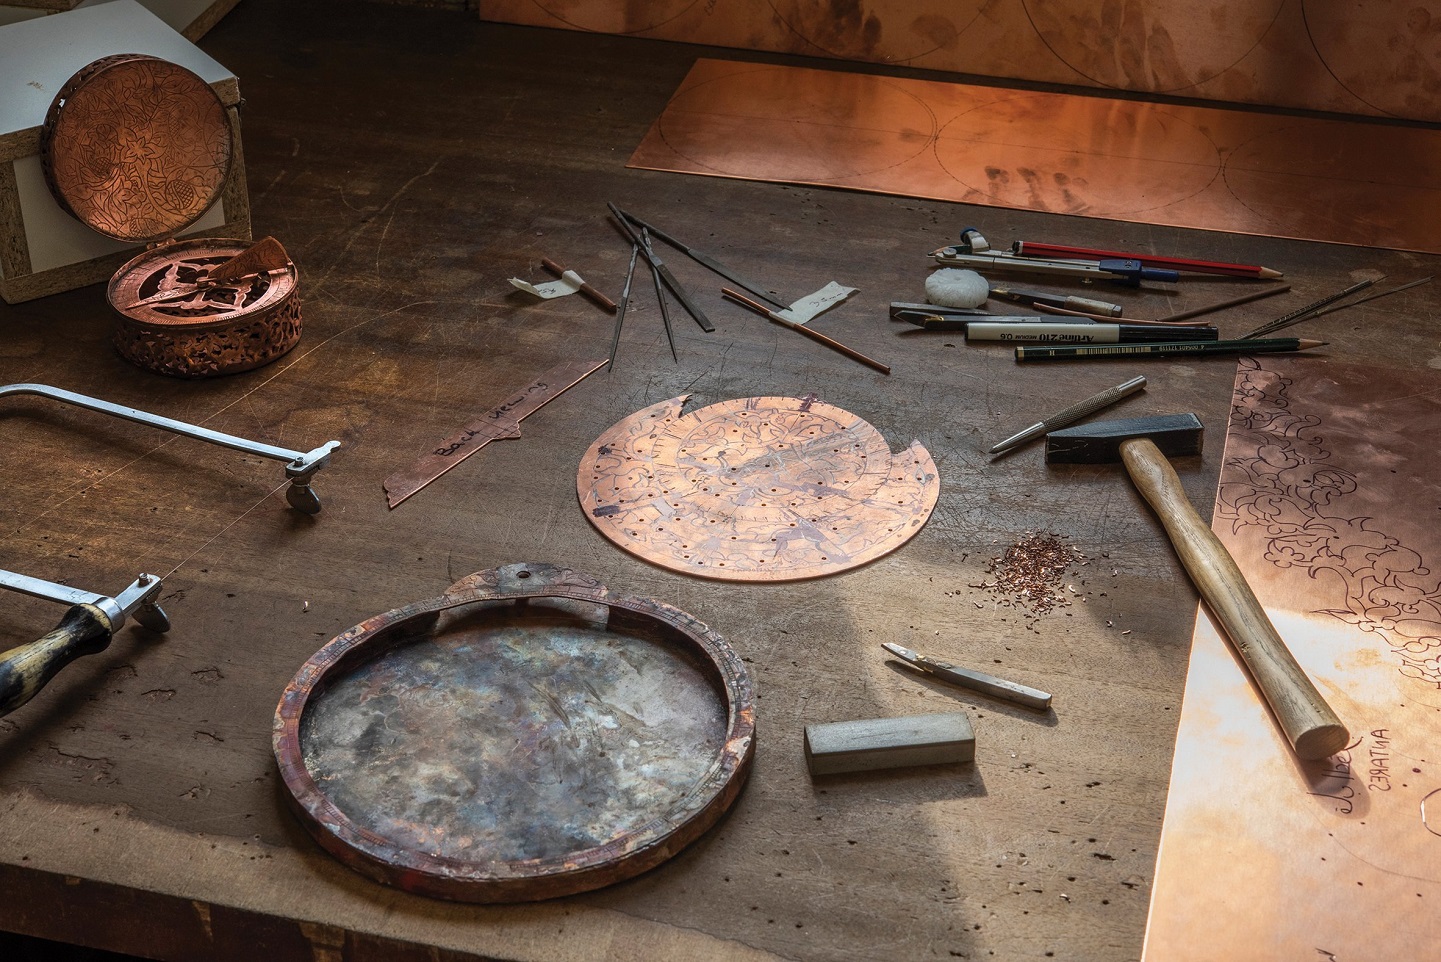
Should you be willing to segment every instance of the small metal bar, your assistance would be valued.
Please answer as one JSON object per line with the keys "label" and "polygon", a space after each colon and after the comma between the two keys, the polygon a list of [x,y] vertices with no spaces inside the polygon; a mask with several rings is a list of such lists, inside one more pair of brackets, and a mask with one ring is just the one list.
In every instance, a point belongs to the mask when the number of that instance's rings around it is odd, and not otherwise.
{"label": "small metal bar", "polygon": [[0,587],[45,600],[68,604],[95,604],[105,597],[94,592],[90,592],[5,570],[0,570]]}

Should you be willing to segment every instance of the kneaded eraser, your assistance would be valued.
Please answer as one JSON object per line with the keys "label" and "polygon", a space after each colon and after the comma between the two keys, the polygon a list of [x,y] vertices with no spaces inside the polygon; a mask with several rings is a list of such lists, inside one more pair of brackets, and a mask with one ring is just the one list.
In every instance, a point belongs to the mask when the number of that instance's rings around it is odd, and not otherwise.
{"label": "kneaded eraser", "polygon": [[967,713],[956,712],[906,717],[858,720],[805,726],[804,732],[807,763],[812,776],[921,765],[962,763],[975,760],[975,738]]}

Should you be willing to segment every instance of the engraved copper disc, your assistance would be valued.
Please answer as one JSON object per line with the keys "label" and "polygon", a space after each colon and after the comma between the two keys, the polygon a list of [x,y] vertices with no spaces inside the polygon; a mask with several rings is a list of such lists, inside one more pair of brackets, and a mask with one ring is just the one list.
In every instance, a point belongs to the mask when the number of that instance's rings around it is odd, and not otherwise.
{"label": "engraved copper disc", "polygon": [[233,144],[225,108],[213,90],[196,74],[173,63],[139,54],[124,54],[95,61],[70,78],[52,103],[45,122],[42,140],[42,162],[51,191],[62,206],[97,232],[118,240],[143,243],[168,238],[200,218],[219,196],[230,170]]}
{"label": "engraved copper disc", "polygon": [[590,448],[580,464],[576,489],[584,512],[601,533],[622,548],[660,566],[705,577],[741,581],[777,581],[816,577],[854,568],[893,551],[918,532],[932,512],[939,495],[938,469],[919,440],[897,455],[874,427],[854,414],[811,398],[755,397],[722,402],[682,415],[687,394],[638,411],[607,430]]}

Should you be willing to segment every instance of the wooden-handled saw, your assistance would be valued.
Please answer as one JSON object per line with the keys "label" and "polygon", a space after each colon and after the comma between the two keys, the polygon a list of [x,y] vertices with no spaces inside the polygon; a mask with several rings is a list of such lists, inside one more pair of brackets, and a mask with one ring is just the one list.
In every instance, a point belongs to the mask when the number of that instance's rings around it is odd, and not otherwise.
{"label": "wooden-handled saw", "polygon": [[156,603],[162,583],[161,578],[143,573],[129,586],[114,597],[94,593],[0,569],[0,587],[47,600],[71,604],[70,608],[55,629],[37,640],[0,653],[0,716],[6,715],[30,700],[63,668],[77,658],[105,650],[118,630],[132,617],[143,626],[157,632],[168,631],[170,620]]}

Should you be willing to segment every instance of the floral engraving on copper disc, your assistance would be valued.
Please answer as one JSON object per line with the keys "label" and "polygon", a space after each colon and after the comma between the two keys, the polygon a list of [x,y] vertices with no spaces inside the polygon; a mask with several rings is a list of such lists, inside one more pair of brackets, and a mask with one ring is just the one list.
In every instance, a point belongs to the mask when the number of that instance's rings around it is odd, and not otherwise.
{"label": "floral engraving on copper disc", "polygon": [[159,59],[128,55],[95,62],[71,79],[52,106],[47,122],[46,174],[56,198],[78,218],[105,236],[127,241],[144,242],[166,238],[194,222],[216,201],[228,175],[232,154],[232,136],[225,109],[214,91],[192,71]]}

